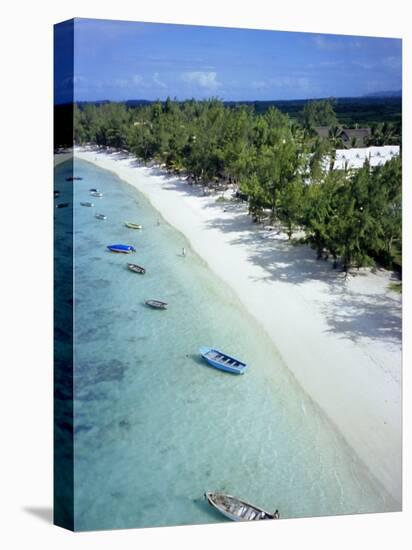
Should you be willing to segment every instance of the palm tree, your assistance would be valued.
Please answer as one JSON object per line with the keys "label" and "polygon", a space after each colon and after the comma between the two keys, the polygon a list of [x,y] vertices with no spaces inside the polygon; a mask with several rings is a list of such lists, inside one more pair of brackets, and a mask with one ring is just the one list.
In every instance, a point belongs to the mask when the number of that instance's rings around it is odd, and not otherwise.
{"label": "palm tree", "polygon": [[342,147],[343,145],[341,134],[342,134],[342,129],[337,126],[332,126],[329,130],[329,141],[331,148],[330,170],[332,172],[336,157],[336,150],[339,146]]}

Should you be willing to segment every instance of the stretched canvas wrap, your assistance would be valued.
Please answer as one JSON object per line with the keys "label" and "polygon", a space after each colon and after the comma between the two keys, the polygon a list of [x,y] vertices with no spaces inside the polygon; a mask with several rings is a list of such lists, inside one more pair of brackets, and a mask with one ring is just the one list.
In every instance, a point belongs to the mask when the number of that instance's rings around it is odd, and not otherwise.
{"label": "stretched canvas wrap", "polygon": [[85,19],[75,19],[57,24],[54,29],[55,129],[54,223],[55,249],[55,524],[76,531],[270,520],[275,531],[278,521],[289,518],[401,511],[401,269],[401,120],[402,42],[398,39]]}

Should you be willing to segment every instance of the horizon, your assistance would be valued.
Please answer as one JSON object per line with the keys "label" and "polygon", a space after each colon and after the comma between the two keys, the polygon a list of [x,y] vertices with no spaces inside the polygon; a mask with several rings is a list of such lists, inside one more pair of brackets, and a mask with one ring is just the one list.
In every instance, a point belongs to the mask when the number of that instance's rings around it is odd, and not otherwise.
{"label": "horizon", "polygon": [[112,101],[117,102],[136,101],[136,97],[149,101],[164,101],[168,96],[182,102],[191,99],[202,100],[214,97],[223,101],[247,102],[260,101],[303,101],[330,98],[359,98],[368,95],[402,90],[402,39],[266,30],[75,18],[55,25],[55,33],[74,33],[74,52],[72,65],[68,66],[56,63],[57,81],[55,92],[56,104],[68,102],[74,94],[74,102]]}
{"label": "horizon", "polygon": [[[65,105],[71,103],[79,104],[94,103],[118,103],[141,102],[153,103],[160,102],[164,102],[168,99],[181,103],[188,101],[205,101],[216,100],[225,103],[271,103],[304,102],[327,100],[337,100],[382,99],[386,100],[391,99],[397,99],[402,100],[402,90],[385,90],[379,92],[357,96],[327,96],[300,98],[280,99],[223,99],[217,96],[213,96],[201,98],[197,98],[189,97],[181,99],[169,96],[162,98],[151,99],[140,97],[120,99],[107,99],[109,98],[81,100],[67,101],[59,103],[55,101],[55,105]],[[387,94],[394,94],[392,95],[385,95]]]}

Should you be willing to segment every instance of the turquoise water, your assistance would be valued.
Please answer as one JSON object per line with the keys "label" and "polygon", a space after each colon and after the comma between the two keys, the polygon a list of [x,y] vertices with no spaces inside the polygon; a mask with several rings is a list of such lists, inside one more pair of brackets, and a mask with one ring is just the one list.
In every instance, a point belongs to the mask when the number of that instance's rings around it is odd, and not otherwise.
{"label": "turquoise water", "polygon": [[[138,191],[109,172],[77,159],[74,171],[85,179],[74,183],[75,295],[75,529],[86,530],[208,523],[226,521],[203,500],[205,490],[225,491],[274,511],[277,507],[285,518],[396,510],[396,505],[373,478],[310,398],[302,391],[281,360],[270,339],[246,311],[232,291],[211,272],[182,235],[169,226]],[[200,360],[196,351],[203,345],[212,345],[240,357],[251,365],[245,376],[236,376],[214,370]],[[106,245],[116,243],[133,244],[138,252],[129,256],[107,252]],[[146,298],[157,298],[170,303],[167,311],[152,310],[143,304]],[[144,277],[130,272],[125,265],[129,260],[147,268]],[[124,220],[143,224],[142,232],[124,228]],[[95,187],[104,193],[104,198],[90,198],[88,189]],[[95,208],[80,207],[80,201],[94,201]],[[57,169],[57,178],[65,178],[64,164]],[[94,219],[97,212],[108,215],[105,221]],[[187,257],[180,257],[181,248],[186,247]]]}

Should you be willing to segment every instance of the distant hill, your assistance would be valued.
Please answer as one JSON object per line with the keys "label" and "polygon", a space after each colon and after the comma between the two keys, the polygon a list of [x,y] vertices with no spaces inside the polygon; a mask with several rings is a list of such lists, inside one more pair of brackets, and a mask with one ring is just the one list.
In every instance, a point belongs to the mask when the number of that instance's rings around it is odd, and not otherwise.
{"label": "distant hill", "polygon": [[383,98],[394,97],[402,97],[402,90],[397,90],[395,91],[383,91],[366,94],[362,97],[379,97]]}
{"label": "distant hill", "polygon": [[[370,94],[360,97],[335,98],[334,109],[337,115],[339,123],[343,126],[352,127],[356,125],[363,126],[370,126],[370,124],[380,122],[390,122],[400,125],[402,114],[402,100],[401,91],[386,91]],[[222,101],[227,106],[233,108],[242,105],[246,105],[253,109],[255,113],[260,114],[264,113],[272,106],[287,114],[293,119],[298,119],[300,113],[306,104],[314,99],[298,100],[270,100]],[[141,99],[131,99],[120,102],[125,104],[130,108],[136,108],[155,103],[151,100]],[[89,103],[99,105],[112,102],[109,100],[102,100],[89,102],[85,101],[78,102],[79,107],[82,108]]]}

